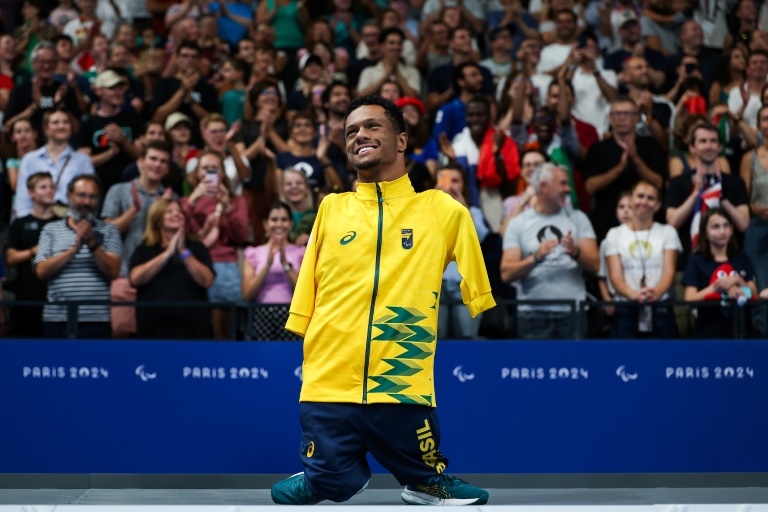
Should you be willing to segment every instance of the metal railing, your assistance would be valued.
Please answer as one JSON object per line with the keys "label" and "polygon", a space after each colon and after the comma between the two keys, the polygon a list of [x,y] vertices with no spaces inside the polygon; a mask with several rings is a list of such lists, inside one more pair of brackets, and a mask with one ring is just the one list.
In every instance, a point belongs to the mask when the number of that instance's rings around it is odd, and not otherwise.
{"label": "metal railing", "polygon": [[[6,313],[7,336],[13,336],[14,312],[21,308],[41,308],[47,305],[66,306],[66,337],[72,339],[78,338],[80,319],[79,306],[136,307],[139,315],[142,309],[163,308],[167,310],[181,308],[193,315],[210,314],[212,308],[228,309],[230,314],[229,340],[299,340],[298,336],[285,330],[284,326],[288,316],[289,304],[251,304],[240,302],[161,301],[143,302],[114,302],[93,300],[52,302],[42,301],[7,301],[0,301]],[[609,308],[637,308],[637,303],[621,302],[561,300],[531,301],[497,299],[497,307],[485,313],[480,323],[479,337],[487,339],[533,339],[530,332],[520,330],[521,321],[526,314],[548,311],[542,318],[542,322],[563,321],[572,327],[556,339],[570,339],[574,340],[611,338],[610,328],[612,321]],[[768,338],[768,301],[750,301],[741,307],[733,300],[692,302],[670,301],[656,304],[673,308],[679,332],[678,339],[692,339],[695,324],[702,315],[720,315],[723,321],[731,324],[727,338],[740,339]],[[439,338],[462,339],[461,334],[449,331],[441,334]],[[440,315],[448,315],[448,325],[452,325],[450,308],[442,307]],[[459,303],[442,303],[441,306],[454,305]]]}

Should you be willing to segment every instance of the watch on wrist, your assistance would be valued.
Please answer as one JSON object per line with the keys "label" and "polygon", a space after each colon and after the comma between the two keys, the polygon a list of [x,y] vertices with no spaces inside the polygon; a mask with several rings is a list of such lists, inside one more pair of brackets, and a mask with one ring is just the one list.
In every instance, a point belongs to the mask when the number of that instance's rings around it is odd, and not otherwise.
{"label": "watch on wrist", "polygon": [[287,272],[294,269],[291,263],[289,262],[285,262],[287,263],[283,264],[283,269],[286,273]]}
{"label": "watch on wrist", "polygon": [[181,261],[185,260],[191,256],[192,254],[190,250],[189,249],[185,249],[184,251],[179,254],[179,257]]}

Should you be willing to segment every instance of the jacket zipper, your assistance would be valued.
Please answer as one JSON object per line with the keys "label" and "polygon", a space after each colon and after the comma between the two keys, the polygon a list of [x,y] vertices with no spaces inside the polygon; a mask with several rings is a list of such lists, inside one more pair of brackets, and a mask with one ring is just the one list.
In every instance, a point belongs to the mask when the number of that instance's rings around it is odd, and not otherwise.
{"label": "jacket zipper", "polygon": [[362,403],[367,404],[367,383],[369,367],[369,362],[375,306],[378,290],[380,263],[383,229],[383,199],[381,189],[377,182],[376,185],[378,208],[378,231],[375,266],[374,283],[369,314],[369,321],[366,344],[364,374]]}

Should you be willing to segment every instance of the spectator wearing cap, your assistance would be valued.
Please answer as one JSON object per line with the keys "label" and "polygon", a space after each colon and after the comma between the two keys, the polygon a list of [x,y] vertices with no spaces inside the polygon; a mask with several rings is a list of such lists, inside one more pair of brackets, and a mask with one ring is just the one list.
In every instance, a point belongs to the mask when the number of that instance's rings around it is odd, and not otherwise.
{"label": "spectator wearing cap", "polygon": [[430,136],[425,117],[426,110],[421,100],[413,97],[401,97],[395,103],[403,113],[408,141],[405,153],[406,159],[406,169],[415,191],[420,192],[434,187],[434,172],[437,166],[438,150],[436,140]]}
{"label": "spectator wearing cap", "polygon": [[210,113],[217,112],[219,108],[216,91],[201,74],[200,63],[200,50],[196,43],[188,41],[184,41],[177,46],[176,53],[177,73],[172,77],[163,78],[159,80],[155,87],[151,109],[154,113],[152,119],[163,122],[172,112],[181,112],[192,120],[192,142],[199,145],[202,141],[199,128],[199,121]]}
{"label": "spectator wearing cap", "polygon": [[299,59],[300,78],[297,81],[295,90],[288,94],[286,109],[286,117],[289,123],[298,112],[306,110],[311,101],[311,91],[316,84],[320,83],[323,75],[322,61],[318,56],[307,53]]}
{"label": "spectator wearing cap", "polygon": [[379,62],[374,66],[366,68],[362,71],[358,85],[359,96],[376,93],[384,81],[393,80],[399,84],[407,96],[418,96],[421,92],[421,77],[419,72],[415,67],[405,64],[402,60],[402,53],[405,36],[402,30],[396,27],[383,30],[379,36],[379,42],[383,48],[383,55]]}
{"label": "spectator wearing cap", "polygon": [[512,29],[507,26],[503,26],[493,30],[490,35],[490,41],[491,55],[485,59],[481,60],[479,64],[487,69],[492,73],[494,86],[495,87],[508,76],[512,69],[512,60],[513,38]]}
{"label": "spectator wearing cap", "polygon": [[[169,172],[171,159],[171,149],[165,142],[153,141],[145,145],[138,161],[140,173],[138,178],[112,186],[106,194],[102,215],[105,221],[116,226],[122,237],[123,253],[120,277],[112,281],[110,288],[112,302],[131,302],[136,300],[136,289],[131,286],[128,279],[129,263],[135,249],[141,242],[146,226],[149,209],[158,198],[173,198],[173,190],[162,185]],[[114,337],[124,338],[136,332],[135,308],[131,307],[112,307],[112,331]]]}
{"label": "spectator wearing cap", "polygon": [[61,109],[54,109],[46,112],[43,116],[44,132],[47,142],[44,146],[28,153],[21,159],[18,176],[14,204],[14,211],[17,218],[23,217],[32,213],[33,209],[33,203],[26,185],[28,178],[39,172],[48,172],[52,176],[55,190],[54,203],[68,205],[68,198],[66,184],[74,178],[82,174],[94,174],[94,168],[90,158],[86,155],[76,151],[69,145],[69,141],[72,136],[72,127],[69,114]]}
{"label": "spectator wearing cap", "polygon": [[447,103],[439,109],[435,117],[435,123],[433,129],[433,136],[437,141],[444,135],[449,142],[466,127],[466,106],[469,100],[482,92],[483,82],[482,69],[486,69],[474,62],[466,62],[454,67],[453,90],[458,91],[458,97]]}
{"label": "spectator wearing cap", "polygon": [[35,46],[30,57],[32,64],[33,76],[30,84],[23,86],[14,87],[10,95],[4,118],[6,131],[10,131],[10,127],[20,118],[29,118],[32,122],[33,126],[39,133],[43,133],[43,114],[61,103],[70,114],[70,122],[75,129],[79,128],[80,110],[77,98],[69,86],[55,81],[54,76],[58,58],[56,52],[55,45],[49,41],[42,41]]}
{"label": "spectator wearing cap", "polygon": [[128,87],[128,82],[113,70],[106,70],[98,75],[93,85],[93,89],[99,100],[95,113],[83,123],[76,138],[76,146],[80,152],[90,156],[97,174],[101,180],[105,193],[113,185],[122,181],[123,171],[127,165],[139,157],[140,152],[134,142],[141,130],[140,120],[134,112],[123,109],[125,97]]}
{"label": "spectator wearing cap", "polygon": [[669,66],[668,62],[663,54],[646,46],[641,36],[640,21],[632,8],[612,12],[611,19],[612,26],[617,29],[618,47],[606,56],[603,65],[605,69],[609,69],[618,74],[622,72],[624,63],[628,58],[640,53],[645,57],[651,69],[649,70],[652,87],[657,90],[664,84]]}
{"label": "spectator wearing cap", "polygon": [[191,142],[192,126],[192,122],[190,118],[181,112],[174,112],[168,116],[164,124],[164,129],[167,134],[172,146],[172,158],[173,164],[184,170],[184,176],[187,162],[197,149]]}
{"label": "spectator wearing cap", "polygon": [[[467,62],[477,62],[476,53],[473,49],[472,33],[467,28],[457,27],[452,30],[449,37],[449,45],[452,55],[450,62],[437,68],[429,75],[427,96],[425,105],[428,111],[433,112],[453,98],[459,95],[460,91],[455,88],[454,76],[457,68]],[[494,96],[493,77],[491,72],[483,67],[479,67],[483,77],[482,88],[482,94],[490,99]]]}

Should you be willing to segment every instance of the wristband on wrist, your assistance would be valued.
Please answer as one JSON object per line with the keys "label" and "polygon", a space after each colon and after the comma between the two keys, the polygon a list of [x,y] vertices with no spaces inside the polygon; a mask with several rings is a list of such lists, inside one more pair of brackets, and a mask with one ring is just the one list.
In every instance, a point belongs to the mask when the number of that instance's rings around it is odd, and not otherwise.
{"label": "wristband on wrist", "polygon": [[184,251],[179,254],[179,259],[183,261],[190,257],[192,254],[190,250],[189,249],[185,249]]}
{"label": "wristband on wrist", "polygon": [[543,259],[539,259],[538,256],[538,252],[534,252],[533,257],[534,257],[534,261],[535,265],[537,265],[543,261]]}

